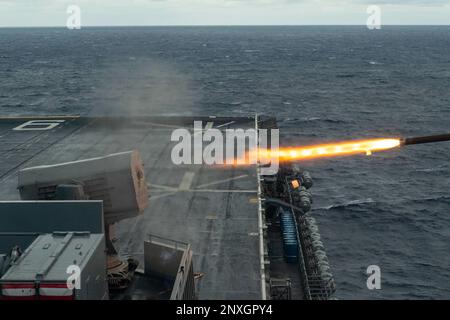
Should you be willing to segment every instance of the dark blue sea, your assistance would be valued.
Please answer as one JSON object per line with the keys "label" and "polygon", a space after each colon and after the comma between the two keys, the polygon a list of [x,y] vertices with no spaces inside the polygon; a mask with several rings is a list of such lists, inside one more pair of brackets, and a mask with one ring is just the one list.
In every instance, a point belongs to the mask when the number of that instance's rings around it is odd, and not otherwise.
{"label": "dark blue sea", "polygon": [[[72,31],[64,29],[0,29],[0,115],[50,114],[181,115],[214,115],[237,116],[258,113],[277,117],[284,146],[373,137],[398,137],[450,132],[450,27],[387,27],[373,31],[361,27],[149,27],[145,28],[88,28]],[[302,164],[315,177],[313,214],[317,217],[337,285],[339,299],[423,299],[450,298],[450,142],[405,148],[373,155],[309,161]],[[366,286],[366,268],[370,265],[381,266],[382,290],[369,291]]]}

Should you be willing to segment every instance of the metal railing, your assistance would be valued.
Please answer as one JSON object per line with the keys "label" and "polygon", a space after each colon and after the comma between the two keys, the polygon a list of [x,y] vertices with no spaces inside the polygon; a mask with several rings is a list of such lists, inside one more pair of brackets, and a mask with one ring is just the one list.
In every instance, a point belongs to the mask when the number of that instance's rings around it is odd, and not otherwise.
{"label": "metal railing", "polygon": [[[311,270],[313,268],[308,268],[308,262],[316,263],[306,249],[305,241],[305,237],[299,227],[297,219],[293,208],[290,208],[290,212],[294,216],[297,238],[299,245],[298,253],[299,259],[298,265],[303,287],[303,291],[305,299],[310,300],[329,300],[335,291],[335,285],[333,277],[325,279]],[[293,203],[292,195],[289,187],[288,189],[289,203]],[[285,180],[286,186],[290,185],[286,176]]]}

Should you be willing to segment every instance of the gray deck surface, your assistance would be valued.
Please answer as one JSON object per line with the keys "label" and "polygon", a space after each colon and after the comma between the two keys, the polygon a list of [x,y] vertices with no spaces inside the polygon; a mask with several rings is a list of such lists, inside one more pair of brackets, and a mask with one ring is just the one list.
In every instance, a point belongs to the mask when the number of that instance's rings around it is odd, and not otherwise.
{"label": "gray deck surface", "polygon": [[[258,225],[256,172],[254,167],[229,167],[223,168],[199,165],[173,166],[170,156],[173,144],[170,140],[172,129],[182,127],[192,128],[193,118],[171,118],[111,119],[79,118],[66,118],[64,123],[49,131],[15,131],[11,130],[29,119],[0,119],[0,200],[19,200],[17,189],[17,170],[22,167],[58,163],[106,155],[112,153],[138,149],[144,162],[151,195],[149,207],[141,217],[120,222],[117,226],[117,237],[116,246],[124,256],[142,257],[144,240],[151,234],[191,243],[194,253],[194,271],[205,274],[197,283],[199,299],[261,299],[258,239]],[[250,128],[254,126],[253,118],[213,118],[202,120],[222,129],[233,127]]]}

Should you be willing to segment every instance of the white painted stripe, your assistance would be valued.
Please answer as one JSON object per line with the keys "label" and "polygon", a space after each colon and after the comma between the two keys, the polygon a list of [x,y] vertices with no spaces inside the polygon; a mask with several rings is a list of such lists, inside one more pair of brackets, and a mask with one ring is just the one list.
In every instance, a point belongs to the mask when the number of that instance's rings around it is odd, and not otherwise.
{"label": "white painted stripe", "polygon": [[183,177],[177,190],[184,191],[190,190],[195,174],[194,172],[186,172]]}
{"label": "white painted stripe", "polygon": [[[241,190],[237,189],[207,189],[189,189],[185,190],[177,190],[179,191],[195,193],[234,193],[257,194],[258,190],[251,190],[245,189]],[[178,192],[171,192],[167,193],[163,193],[153,196],[154,195],[149,196],[150,200],[155,200],[161,198],[163,198],[169,196],[174,195]]]}
{"label": "white painted stripe", "polygon": [[196,192],[215,193],[251,193],[256,194],[257,192],[257,190],[248,190],[230,189],[190,189],[184,191],[192,192],[196,193]]}
{"label": "white painted stripe", "polygon": [[172,192],[170,193],[166,193],[154,196],[150,196],[150,201],[157,200],[155,199],[163,198],[169,196],[177,194],[175,193],[177,192]]}
{"label": "white painted stripe", "polygon": [[72,290],[71,290],[67,288],[40,288],[39,293],[40,295],[45,296],[57,296],[55,297],[62,296],[72,296],[73,294]]}
{"label": "white painted stripe", "polygon": [[196,131],[198,132],[194,133],[194,137],[195,136],[199,134],[202,134],[203,132],[212,128],[214,124],[214,122],[207,122],[207,123],[204,129],[200,131]]}
{"label": "white painted stripe", "polygon": [[14,288],[8,289],[4,288],[1,293],[5,296],[34,296],[35,294],[35,289],[33,288]]}
{"label": "white painted stripe", "polygon": [[168,186],[153,184],[149,184],[149,187],[152,188],[165,190],[170,191],[175,191],[178,189],[173,187]]}
{"label": "white painted stripe", "polygon": [[219,128],[227,126],[232,124],[236,122],[234,121],[230,121],[230,122],[223,124],[217,126],[216,128]]}
{"label": "white painted stripe", "polygon": [[214,122],[207,122],[206,127],[205,125],[205,130],[208,130],[212,128],[214,124]]}
{"label": "white painted stripe", "polygon": [[208,183],[197,186],[197,188],[203,188],[207,186],[215,185],[231,181],[241,179],[249,176],[246,174],[247,175],[243,175],[227,179],[220,180],[213,182]]}
{"label": "white painted stripe", "polygon": [[0,120],[37,120],[56,119],[68,119],[70,120],[80,118],[80,116],[78,115],[45,115],[41,116],[0,116]]}

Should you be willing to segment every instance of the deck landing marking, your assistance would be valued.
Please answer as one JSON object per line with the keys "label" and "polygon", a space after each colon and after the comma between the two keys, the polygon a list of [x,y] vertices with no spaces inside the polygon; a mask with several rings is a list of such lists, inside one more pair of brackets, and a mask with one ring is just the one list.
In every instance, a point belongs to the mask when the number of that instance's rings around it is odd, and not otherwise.
{"label": "deck landing marking", "polygon": [[257,190],[239,189],[192,189],[188,190],[184,190],[190,192],[194,192],[219,193],[257,193]]}
{"label": "deck landing marking", "polygon": [[165,197],[175,195],[176,193],[177,192],[173,192],[169,193],[165,193],[154,196],[150,195],[149,200],[150,198],[150,202],[152,200],[156,200],[156,199]]}
{"label": "deck landing marking", "polygon": [[220,180],[213,182],[200,185],[195,188],[205,188],[203,187],[214,185],[223,183],[228,182],[235,180],[241,179],[249,176],[247,174],[227,179]]}
{"label": "deck landing marking", "polygon": [[234,121],[230,121],[230,122],[223,124],[217,126],[216,128],[219,128],[227,126],[232,124],[236,122]]}
{"label": "deck landing marking", "polygon": [[[150,190],[151,188],[162,189],[163,192],[164,191],[177,191],[177,188],[172,187],[168,186],[161,185],[155,184],[149,184]],[[159,191],[160,193],[161,191],[161,190]]]}
{"label": "deck landing marking", "polygon": [[168,196],[175,195],[178,191],[196,193],[247,193],[256,194],[258,190],[237,190],[217,189],[189,189],[185,190],[178,190],[174,192],[163,193],[168,191],[166,191],[161,190],[155,191],[154,192],[160,193],[157,195],[153,196],[151,192],[151,194],[149,198],[152,200],[165,197]]}
{"label": "deck landing marking", "polygon": [[[207,193],[249,193],[256,194],[258,190],[246,189],[206,189],[203,187],[215,185],[248,177],[248,175],[243,175],[227,179],[219,180],[197,186],[192,189],[192,184],[195,176],[195,172],[187,171],[184,175],[178,187],[177,188],[169,186],[154,184],[149,184],[150,190],[150,196],[149,198],[154,200],[165,197],[174,195],[178,192]],[[152,193],[159,193],[153,197]],[[152,188],[157,189],[152,191]],[[250,201],[251,204],[255,202]]]}
{"label": "deck landing marking", "polygon": [[204,129],[195,133],[194,132],[194,136],[199,135],[197,134],[201,134],[205,131],[212,129],[212,128],[214,124],[214,122],[207,122],[207,123]]}
{"label": "deck landing marking", "polygon": [[29,121],[24,123],[12,129],[12,130],[17,131],[44,131],[51,130],[55,128],[61,124],[65,122],[65,120],[31,120]]}
{"label": "deck landing marking", "polygon": [[178,188],[178,190],[182,191],[186,191],[190,190],[195,174],[194,172],[186,172],[183,177]]}
{"label": "deck landing marking", "polygon": [[205,125],[205,130],[208,130],[212,128],[214,124],[214,122],[207,122],[206,127]]}
{"label": "deck landing marking", "polygon": [[183,126],[179,126],[163,124],[156,123],[150,122],[147,123],[154,126],[158,126],[161,127],[174,129],[185,128],[191,128],[189,127]]}

